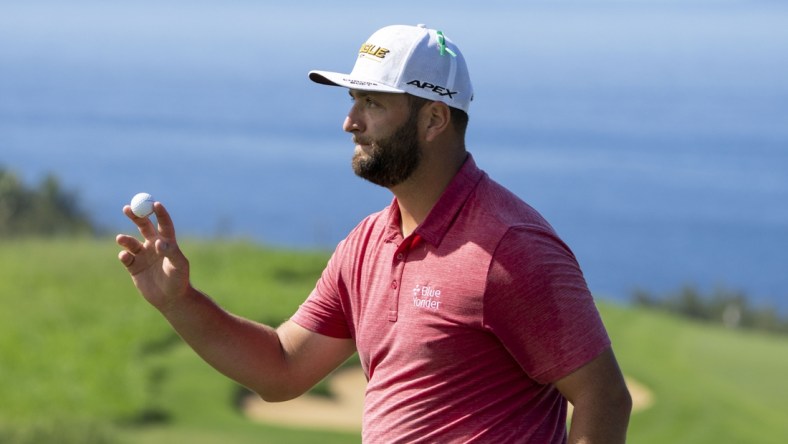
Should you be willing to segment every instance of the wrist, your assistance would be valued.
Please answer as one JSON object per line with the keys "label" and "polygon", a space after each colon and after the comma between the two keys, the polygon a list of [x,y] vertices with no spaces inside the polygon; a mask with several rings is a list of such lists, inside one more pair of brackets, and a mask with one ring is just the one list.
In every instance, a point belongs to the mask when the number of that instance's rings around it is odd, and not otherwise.
{"label": "wrist", "polygon": [[160,304],[155,307],[168,319],[179,314],[182,314],[189,310],[189,306],[202,297],[204,297],[204,295],[192,286],[189,282],[183,290],[177,294],[164,298]]}

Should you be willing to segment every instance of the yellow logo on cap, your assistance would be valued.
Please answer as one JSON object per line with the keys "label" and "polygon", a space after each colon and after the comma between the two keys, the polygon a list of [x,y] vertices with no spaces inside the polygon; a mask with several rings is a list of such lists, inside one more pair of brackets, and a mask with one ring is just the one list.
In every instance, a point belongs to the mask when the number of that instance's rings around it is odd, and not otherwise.
{"label": "yellow logo on cap", "polygon": [[364,43],[361,47],[358,54],[366,54],[382,59],[390,52],[390,50],[370,43]]}

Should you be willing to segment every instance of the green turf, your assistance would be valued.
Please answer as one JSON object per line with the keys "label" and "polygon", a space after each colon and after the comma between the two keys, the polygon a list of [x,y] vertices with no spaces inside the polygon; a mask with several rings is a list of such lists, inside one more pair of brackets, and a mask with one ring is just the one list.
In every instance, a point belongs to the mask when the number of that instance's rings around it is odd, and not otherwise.
{"label": "green turf", "polygon": [[[137,293],[116,257],[118,249],[111,238],[94,240],[0,240],[0,443],[128,443],[161,444],[177,442],[204,443],[358,443],[359,435],[293,429],[248,421],[234,405],[240,388],[207,366],[174,335],[164,320]],[[734,331],[690,322],[658,313],[603,303],[599,306],[614,342],[616,353],[625,372],[652,390],[655,402],[651,408],[633,415],[629,435],[632,443],[784,443],[788,435],[788,385],[783,380],[788,371],[788,339],[780,337]],[[242,242],[208,242],[184,240],[181,245],[191,261],[194,284],[235,313],[276,325],[286,319],[307,295],[329,257],[325,252],[294,252],[273,250]]]}
{"label": "green turf", "polygon": [[625,372],[650,388],[654,394],[655,403],[650,409],[633,415],[629,435],[631,442],[658,443],[785,443],[788,436],[788,385],[784,381],[788,368],[788,338],[730,330],[719,327],[690,322],[660,313],[602,305],[603,316],[613,339],[618,358]]}

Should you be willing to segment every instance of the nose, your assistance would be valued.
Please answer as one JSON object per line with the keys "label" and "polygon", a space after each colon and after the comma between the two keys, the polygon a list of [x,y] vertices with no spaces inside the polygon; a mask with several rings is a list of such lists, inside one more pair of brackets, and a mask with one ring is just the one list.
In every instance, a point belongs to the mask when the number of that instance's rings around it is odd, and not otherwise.
{"label": "nose", "polygon": [[356,130],[356,123],[355,125],[348,114],[343,123],[343,130],[346,132],[352,132]]}
{"label": "nose", "polygon": [[343,130],[348,133],[363,132],[364,128],[362,120],[359,115],[356,109],[356,106],[352,106],[347,116],[344,121],[343,126]]}

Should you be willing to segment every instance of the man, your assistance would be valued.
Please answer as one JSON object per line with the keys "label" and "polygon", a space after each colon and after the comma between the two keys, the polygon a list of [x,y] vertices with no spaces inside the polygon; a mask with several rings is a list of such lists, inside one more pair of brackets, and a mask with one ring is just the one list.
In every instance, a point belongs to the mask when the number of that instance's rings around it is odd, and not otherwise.
{"label": "man", "polygon": [[[419,26],[390,26],[377,31],[361,48],[352,74],[310,71],[313,82],[348,87],[353,104],[343,126],[356,143],[352,166],[357,175],[393,191],[392,205],[362,221],[337,247],[313,292],[289,321],[275,329],[228,314],[189,284],[189,264],[177,246],[173,224],[162,203],[155,203],[158,231],[148,219],[135,218],[127,205],[123,212],[137,224],[145,242],[120,234],[116,241],[125,249],[118,254],[142,295],[157,308],[198,354],[217,369],[271,401],[287,400],[302,394],[357,351],[368,380],[362,431],[364,442],[605,443],[624,442],[631,401],[604,328],[573,254],[538,213],[480,171],[465,148],[464,134],[473,93],[463,55],[442,32]],[[568,399],[575,410],[568,435],[565,425]]]}

